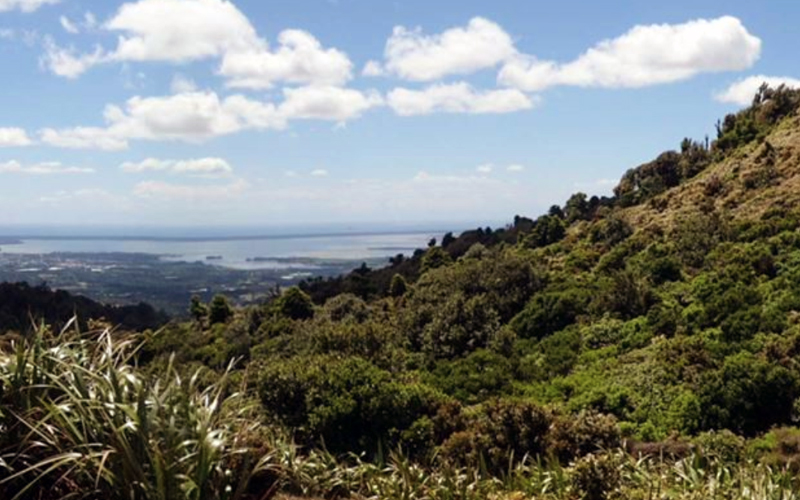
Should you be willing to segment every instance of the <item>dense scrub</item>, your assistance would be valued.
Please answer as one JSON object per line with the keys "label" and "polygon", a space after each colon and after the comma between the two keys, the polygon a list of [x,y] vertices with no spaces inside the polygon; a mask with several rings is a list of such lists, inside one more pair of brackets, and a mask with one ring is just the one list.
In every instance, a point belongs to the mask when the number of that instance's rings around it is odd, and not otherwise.
{"label": "dense scrub", "polygon": [[[625,174],[613,198],[591,198],[579,193],[535,220],[517,216],[508,227],[449,235],[410,256],[396,256],[384,270],[361,268],[335,280],[312,280],[247,309],[232,308],[224,297],[189,304],[192,321],[142,332],[143,345],[119,366],[136,365],[138,383],[119,395],[137,416],[148,408],[149,392],[167,387],[180,375],[196,384],[176,406],[201,405],[192,397],[208,385],[222,399],[237,387],[247,402],[216,405],[242,417],[214,416],[213,424],[232,437],[250,425],[269,432],[230,438],[245,447],[230,456],[216,451],[214,467],[244,466],[236,475],[243,496],[254,486],[335,497],[350,494],[374,498],[485,498],[505,492],[508,498],[657,498],[668,489],[673,498],[793,498],[798,487],[791,474],[800,451],[795,426],[800,419],[800,198],[790,193],[800,178],[800,92],[763,88],[750,108],[724,119],[713,142],[684,141],[680,148]],[[11,440],[0,445],[10,476],[3,485],[43,471],[50,448],[31,458]],[[2,428],[31,433],[15,416],[57,410],[67,397],[59,390],[3,413]],[[154,443],[169,448],[169,435],[142,442],[137,453]],[[93,373],[92,356],[79,354],[74,363]],[[83,478],[105,477],[95,464]],[[90,436],[98,442],[117,439],[114,433]],[[229,498],[211,488],[208,498]]]}

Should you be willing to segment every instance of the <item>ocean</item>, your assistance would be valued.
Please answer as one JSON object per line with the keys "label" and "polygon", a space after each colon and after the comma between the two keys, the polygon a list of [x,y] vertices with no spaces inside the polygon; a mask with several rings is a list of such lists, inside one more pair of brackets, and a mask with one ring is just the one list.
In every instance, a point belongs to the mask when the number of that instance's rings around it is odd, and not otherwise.
{"label": "ocean", "polygon": [[402,230],[395,232],[372,232],[354,229],[348,232],[315,233],[298,229],[291,231],[283,229],[284,235],[275,230],[259,232],[255,230],[243,231],[236,235],[213,230],[177,230],[146,233],[142,231],[116,234],[108,236],[98,231],[71,234],[57,231],[42,231],[23,234],[7,230],[0,233],[4,238],[17,239],[19,243],[1,245],[0,253],[11,254],[88,253],[137,253],[157,255],[163,260],[192,262],[201,261],[209,264],[239,269],[262,269],[285,265],[274,260],[312,259],[329,260],[345,260],[386,258],[401,253],[409,255],[419,248],[425,248],[432,237],[440,238],[445,232],[430,229]]}

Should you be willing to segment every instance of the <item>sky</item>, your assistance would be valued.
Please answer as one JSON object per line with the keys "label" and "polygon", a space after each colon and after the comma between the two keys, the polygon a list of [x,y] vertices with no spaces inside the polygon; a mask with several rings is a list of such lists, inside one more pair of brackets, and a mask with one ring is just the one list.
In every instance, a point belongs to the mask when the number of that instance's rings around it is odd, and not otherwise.
{"label": "sky", "polygon": [[379,0],[0,0],[0,226],[39,225],[102,226],[271,226],[375,223],[398,224],[442,222],[468,225],[511,220],[515,214],[535,216],[578,191],[607,195],[625,171],[678,146],[684,136],[702,140],[723,116],[747,105],[761,82],[800,86],[800,73],[794,49],[800,45],[800,3],[792,1],[660,2],[625,1],[611,2],[508,0],[481,1]]}

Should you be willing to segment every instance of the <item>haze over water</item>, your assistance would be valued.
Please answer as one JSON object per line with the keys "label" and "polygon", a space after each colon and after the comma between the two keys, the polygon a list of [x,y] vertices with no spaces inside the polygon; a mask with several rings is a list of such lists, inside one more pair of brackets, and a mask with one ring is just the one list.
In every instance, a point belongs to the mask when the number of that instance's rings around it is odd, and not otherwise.
{"label": "haze over water", "polygon": [[[351,260],[362,259],[368,260],[385,258],[401,253],[411,255],[416,248],[424,248],[431,237],[441,237],[442,231],[422,230],[392,233],[353,232],[349,233],[322,233],[318,228],[316,235],[296,229],[278,235],[273,229],[272,234],[258,233],[253,230],[233,236],[229,230],[227,235],[211,230],[199,231],[179,231],[166,234],[133,232],[126,236],[119,233],[113,236],[105,236],[100,233],[71,236],[64,234],[35,232],[20,236],[21,243],[2,245],[2,253],[40,254],[57,253],[138,253],[158,255],[165,260],[194,262],[200,261],[232,268],[247,269],[282,267],[290,267],[293,259]],[[264,259],[280,259],[285,262]]]}

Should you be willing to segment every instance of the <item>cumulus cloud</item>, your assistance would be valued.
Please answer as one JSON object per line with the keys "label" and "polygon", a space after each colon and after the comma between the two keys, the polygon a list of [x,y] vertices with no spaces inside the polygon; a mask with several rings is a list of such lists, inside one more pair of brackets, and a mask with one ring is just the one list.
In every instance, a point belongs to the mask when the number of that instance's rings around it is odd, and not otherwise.
{"label": "cumulus cloud", "polygon": [[346,54],[336,49],[325,49],[312,34],[299,30],[285,30],[279,34],[278,40],[279,46],[274,52],[258,46],[245,51],[229,51],[223,58],[219,73],[228,79],[227,85],[234,88],[265,89],[272,87],[278,81],[296,84],[309,84],[342,85],[352,78],[352,63]]}
{"label": "cumulus cloud", "polygon": [[491,113],[508,113],[532,108],[534,104],[533,100],[522,92],[515,89],[509,89],[485,91],[478,91],[465,82],[450,84],[437,84],[422,90],[412,90],[404,88],[397,88],[391,91],[387,97],[388,105],[398,114],[402,116],[424,115],[436,112],[482,114]]}
{"label": "cumulus cloud", "polygon": [[330,86],[309,86],[297,88],[284,88],[285,101],[279,107],[279,115],[287,119],[315,119],[342,122],[357,118],[370,109],[384,104],[383,98],[375,92],[368,92],[364,93],[356,90]]}
{"label": "cumulus cloud", "polygon": [[725,16],[715,19],[700,19],[681,24],[642,25],[636,26],[618,38],[602,41],[571,62],[563,64],[552,61],[539,60],[531,56],[518,56],[503,66],[498,78],[500,83],[526,91],[539,91],[556,85],[615,88],[635,88],[684,80],[701,73],[745,70],[753,65],[761,53],[761,40],[748,32],[738,18]]}
{"label": "cumulus cloud", "polygon": [[525,166],[518,164],[512,164],[507,167],[506,170],[513,173],[521,172],[525,170]]}
{"label": "cumulus cloud", "polygon": [[324,177],[328,176],[328,171],[324,169],[316,169],[312,171],[311,170],[310,175],[313,177]]}
{"label": "cumulus cloud", "polygon": [[385,71],[406,79],[416,81],[433,81],[449,75],[458,74],[468,74],[480,70],[493,67],[517,54],[512,39],[499,25],[485,18],[475,17],[464,27],[451,28],[439,34],[425,36],[419,28],[411,30],[401,26],[395,27],[385,47],[385,62],[383,66],[373,60],[365,67],[364,73],[369,76],[379,75]]}
{"label": "cumulus cloud", "polygon": [[0,147],[13,147],[28,146],[33,143],[24,129],[12,127],[7,128],[0,128]]}
{"label": "cumulus cloud", "polygon": [[158,172],[166,172],[174,174],[182,174],[201,177],[221,177],[233,174],[233,168],[226,160],[219,158],[208,157],[203,158],[184,160],[168,160],[153,158],[148,158],[140,162],[127,162],[120,165],[120,169],[129,173]]}
{"label": "cumulus cloud", "polygon": [[261,42],[249,20],[231,2],[222,0],[141,0],[123,4],[114,17],[105,23],[104,28],[114,32],[121,32],[117,47],[109,56],[112,61],[157,61],[184,62],[219,56],[231,50],[245,50]]}
{"label": "cumulus cloud", "polygon": [[766,83],[771,87],[776,88],[782,85],[791,88],[800,88],[800,79],[788,77],[780,77],[760,75],[756,75],[741,79],[732,84],[725,90],[714,95],[719,102],[735,104],[745,106],[751,104],[755,95],[762,84]]}
{"label": "cumulus cloud", "polygon": [[267,41],[259,37],[254,27],[247,18],[232,2],[225,0],[140,0],[123,4],[115,15],[102,26],[105,30],[119,34],[117,46],[112,49],[97,48],[93,52],[83,54],[48,43],[42,60],[44,65],[57,75],[74,78],[97,64],[117,62],[157,62],[180,63],[215,58],[221,60],[218,73],[226,79],[229,87],[259,89],[271,88],[276,82],[299,84],[342,85],[351,78],[352,64],[345,53],[333,48],[325,48],[312,34],[299,30],[286,30],[279,34],[277,49],[271,49]]}
{"label": "cumulus cloud", "polygon": [[0,0],[0,12],[15,10],[19,10],[26,13],[32,12],[45,5],[52,5],[57,3],[61,0]]}
{"label": "cumulus cloud", "polygon": [[488,174],[492,172],[494,168],[494,165],[489,163],[490,164],[483,164],[476,167],[476,171],[479,173],[484,174]]}
{"label": "cumulus cloud", "polygon": [[127,149],[129,140],[174,140],[197,142],[246,130],[283,130],[290,120],[310,119],[334,121],[341,123],[358,117],[367,110],[384,103],[380,95],[335,87],[302,87],[284,89],[284,100],[278,104],[249,98],[242,95],[234,95],[222,98],[212,91],[195,91],[155,97],[134,97],[128,100],[123,107],[112,105],[107,106],[104,113],[106,127],[79,127],[60,129],[47,128],[39,132],[41,140],[45,144],[69,148],[90,148],[108,150]]}
{"label": "cumulus cloud", "polygon": [[17,161],[13,160],[4,163],[0,163],[0,173],[22,174],[33,175],[75,174],[82,174],[93,173],[95,169],[80,167],[66,166],[58,162],[45,162],[29,165],[25,165]]}
{"label": "cumulus cloud", "polygon": [[93,148],[111,150],[127,148],[129,139],[152,140],[173,140],[198,141],[212,137],[230,134],[241,130],[246,127],[259,128],[281,128],[286,124],[278,115],[274,105],[253,101],[241,96],[233,96],[223,99],[212,92],[192,92],[162,97],[134,97],[128,100],[124,108],[112,105],[105,108],[104,116],[108,127],[80,127],[65,129],[46,129],[41,132],[42,142],[56,146],[72,148]]}
{"label": "cumulus cloud", "polygon": [[159,199],[169,201],[204,201],[227,199],[239,196],[249,188],[249,184],[244,179],[237,179],[226,184],[197,185],[179,184],[156,181],[145,181],[138,184],[134,187],[133,194],[138,198]]}

